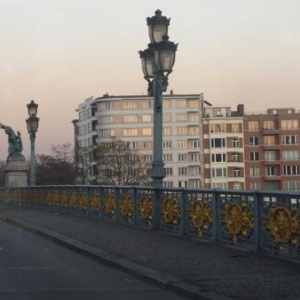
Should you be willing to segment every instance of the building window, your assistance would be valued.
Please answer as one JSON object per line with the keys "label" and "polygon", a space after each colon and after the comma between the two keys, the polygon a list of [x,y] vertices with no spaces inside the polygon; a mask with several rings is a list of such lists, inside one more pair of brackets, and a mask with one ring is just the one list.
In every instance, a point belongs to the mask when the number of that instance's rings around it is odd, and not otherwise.
{"label": "building window", "polygon": [[199,106],[199,101],[197,100],[188,100],[188,107],[191,108],[198,108]]}
{"label": "building window", "polygon": [[163,127],[163,136],[168,136],[172,135],[172,128],[170,127]]}
{"label": "building window", "polygon": [[143,128],[142,131],[142,135],[145,136],[151,136],[152,134],[152,128]]}
{"label": "building window", "polygon": [[213,109],[213,117],[223,117],[223,115],[221,113],[221,109]]}
{"label": "building window", "polygon": [[300,181],[284,181],[283,184],[283,189],[286,190],[294,191],[296,190],[300,190]]}
{"label": "building window", "polygon": [[172,162],[172,154],[163,154],[163,161],[166,162]]}
{"label": "building window", "polygon": [[123,109],[137,109],[137,105],[136,101],[124,101],[123,104]]}
{"label": "building window", "polygon": [[284,151],[282,152],[282,156],[283,160],[299,160],[299,151],[297,150],[293,150],[289,151]]}
{"label": "building window", "polygon": [[276,158],[275,151],[265,151],[265,160],[268,161],[272,161],[276,160]]}
{"label": "building window", "polygon": [[241,183],[237,182],[235,184],[234,182],[233,189],[236,190],[241,190]]}
{"label": "building window", "polygon": [[259,130],[258,122],[256,121],[250,121],[252,122],[248,122],[248,130]]}
{"label": "building window", "polygon": [[191,153],[191,162],[199,162],[200,160],[200,154],[198,153]]}
{"label": "building window", "polygon": [[282,137],[282,144],[297,144],[298,142],[298,136],[294,135],[285,135],[283,136]]}
{"label": "building window", "polygon": [[222,154],[212,154],[211,157],[211,161],[214,162],[226,162],[226,154],[224,153]]}
{"label": "building window", "polygon": [[188,135],[199,135],[199,127],[197,126],[189,126],[188,129]]}
{"label": "building window", "polygon": [[177,134],[180,135],[187,135],[187,127],[177,127]]}
{"label": "building window", "polygon": [[250,176],[253,177],[259,177],[260,175],[260,168],[258,167],[250,167]]}
{"label": "building window", "polygon": [[147,123],[152,121],[152,116],[150,115],[142,115],[142,122]]}
{"label": "building window", "polygon": [[187,141],[181,140],[182,141],[177,141],[177,146],[179,149],[183,149],[187,148]]}
{"label": "building window", "polygon": [[98,104],[99,110],[109,110],[113,108],[112,102],[102,102]]}
{"label": "building window", "polygon": [[231,132],[235,133],[239,133],[240,132],[239,127],[239,123],[232,123],[231,126]]}
{"label": "building window", "polygon": [[173,168],[169,168],[171,167],[167,168],[164,168],[164,174],[167,175],[173,175]]}
{"label": "building window", "polygon": [[221,148],[225,147],[225,138],[214,138],[216,139],[211,139],[211,147],[214,148]]}
{"label": "building window", "polygon": [[145,162],[149,163],[153,161],[153,156],[151,155],[144,155],[144,158]]}
{"label": "building window", "polygon": [[186,108],[186,100],[176,100],[176,108]]}
{"label": "building window", "polygon": [[240,158],[241,154],[239,153],[233,153],[233,162],[239,162],[242,160]]}
{"label": "building window", "polygon": [[200,188],[201,186],[200,181],[198,180],[190,180],[189,183],[189,187],[192,188]]}
{"label": "building window", "polygon": [[143,149],[152,149],[153,148],[152,145],[152,141],[144,141],[143,144]]}
{"label": "building window", "polygon": [[284,165],[283,170],[284,175],[298,175],[300,174],[299,170],[300,172],[300,167],[298,166],[285,166]]}
{"label": "building window", "polygon": [[239,148],[240,147],[240,143],[238,138],[234,138],[232,141],[232,144],[233,148]]}
{"label": "building window", "polygon": [[137,117],[136,115],[124,115],[123,117],[124,123],[136,123],[138,122]]}
{"label": "building window", "polygon": [[186,122],[188,119],[188,117],[186,113],[184,114],[177,114],[176,119],[178,122]]}
{"label": "building window", "polygon": [[130,128],[126,129],[123,129],[123,136],[138,136],[138,129],[135,129]]}
{"label": "building window", "polygon": [[186,162],[187,160],[187,154],[178,154],[178,161],[181,162]]}
{"label": "building window", "polygon": [[191,122],[198,122],[199,120],[199,114],[197,113],[189,113],[188,116],[188,121]]}
{"label": "building window", "polygon": [[273,130],[274,128],[274,121],[264,121],[263,124],[263,129],[266,130]]}
{"label": "building window", "polygon": [[264,145],[275,145],[275,136],[264,136]]}
{"label": "building window", "polygon": [[227,183],[212,183],[212,188],[223,189],[227,189]]}
{"label": "building window", "polygon": [[212,177],[224,177],[228,176],[226,174],[226,168],[214,168],[216,169],[212,169]]}
{"label": "building window", "polygon": [[259,152],[250,152],[250,161],[259,161],[260,160],[259,156]]}
{"label": "building window", "polygon": [[298,129],[298,120],[281,120],[281,129]]}
{"label": "building window", "polygon": [[251,182],[250,185],[250,190],[256,190],[261,189],[261,183],[259,182]]}
{"label": "building window", "polygon": [[178,183],[180,188],[184,188],[188,186],[188,182],[186,181],[179,181],[179,183]]}
{"label": "building window", "polygon": [[191,174],[192,176],[196,176],[200,175],[200,167],[198,166],[193,166],[192,168],[191,166],[190,172],[191,170]]}
{"label": "building window", "polygon": [[172,147],[172,141],[164,141],[163,144],[163,149],[171,149]]}
{"label": "building window", "polygon": [[258,137],[257,136],[253,136],[249,138],[249,145],[258,145],[259,144],[258,141]]}
{"label": "building window", "polygon": [[171,101],[169,100],[163,100],[163,109],[170,109],[171,107]]}
{"label": "building window", "polygon": [[99,124],[107,124],[114,123],[114,116],[109,116],[110,115],[106,116],[100,116],[98,120]]}
{"label": "building window", "polygon": [[211,132],[214,133],[221,133],[221,132],[225,133],[226,131],[226,124],[211,124]]}
{"label": "building window", "polygon": [[153,100],[146,100],[142,102],[142,108],[145,109],[152,109],[153,107]]}
{"label": "building window", "polygon": [[190,143],[190,148],[193,149],[199,149],[200,145],[200,141],[198,140],[191,140]]}
{"label": "building window", "polygon": [[99,136],[102,137],[111,137],[115,136],[115,132],[114,129],[102,129],[104,130],[99,130]]}
{"label": "building window", "polygon": [[128,149],[137,149],[138,147],[138,143],[136,142],[127,142],[126,144]]}
{"label": "building window", "polygon": [[171,114],[163,114],[163,122],[166,123],[171,122]]}
{"label": "building window", "polygon": [[181,167],[179,168],[178,169],[178,175],[187,175],[187,167]]}
{"label": "building window", "polygon": [[163,184],[164,187],[171,188],[173,187],[173,182],[171,181],[164,181]]}
{"label": "building window", "polygon": [[274,166],[267,166],[265,169],[265,175],[268,176],[275,176],[276,174],[276,167]]}

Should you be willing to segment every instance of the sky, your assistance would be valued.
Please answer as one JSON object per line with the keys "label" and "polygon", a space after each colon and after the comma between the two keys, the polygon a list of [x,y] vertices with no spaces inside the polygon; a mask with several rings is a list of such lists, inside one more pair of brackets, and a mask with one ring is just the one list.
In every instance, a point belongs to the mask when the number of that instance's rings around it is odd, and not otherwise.
{"label": "sky", "polygon": [[[106,93],[113,95],[137,95],[146,94],[147,84],[143,77],[138,51],[146,49],[149,39],[146,18],[154,15],[155,10],[160,9],[164,15],[171,19],[169,29],[169,40],[179,44],[173,72],[169,77],[169,90],[173,90],[175,94],[204,94],[205,99],[215,105],[230,105],[235,109],[237,104],[244,103],[246,112],[263,111],[271,107],[287,107],[300,108],[299,96],[300,92],[300,0],[159,0],[0,0],[0,122],[11,127],[22,134],[24,148],[23,153],[26,158],[30,154],[30,144],[25,121],[28,116],[26,104],[33,100],[38,104],[38,115],[40,122],[36,140],[36,154],[49,154],[51,146],[74,141],[72,120],[77,118],[76,108],[85,99],[91,96],[99,97]],[[8,146],[6,133],[0,130],[0,159],[6,159]]]}

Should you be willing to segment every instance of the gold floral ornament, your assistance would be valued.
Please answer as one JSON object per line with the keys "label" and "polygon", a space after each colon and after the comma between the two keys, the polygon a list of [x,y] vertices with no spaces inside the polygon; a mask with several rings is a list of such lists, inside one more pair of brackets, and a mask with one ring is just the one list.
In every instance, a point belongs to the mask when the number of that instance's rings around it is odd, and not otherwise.
{"label": "gold floral ornament", "polygon": [[83,193],[80,193],[79,198],[79,203],[80,207],[82,210],[86,210],[87,208],[87,197],[85,192],[81,192]]}
{"label": "gold floral ornament", "polygon": [[53,204],[56,206],[60,205],[59,204],[59,195],[58,191],[54,191],[53,196]]}
{"label": "gold floral ornament", "polygon": [[52,204],[51,197],[51,192],[48,190],[46,194],[46,203],[47,205],[51,205]]}
{"label": "gold floral ornament", "polygon": [[105,196],[104,204],[104,208],[106,212],[106,213],[111,214],[113,214],[115,209],[115,205],[114,198],[113,194],[110,194],[110,193]]}
{"label": "gold floral ornament", "polygon": [[71,208],[75,208],[76,206],[76,196],[75,192],[72,192],[69,196],[69,200],[70,206]]}
{"label": "gold floral ornament", "polygon": [[121,197],[120,204],[120,210],[122,215],[125,216],[130,217],[132,214],[132,205],[131,196],[129,195],[124,195]]}
{"label": "gold floral ornament", "polygon": [[177,225],[179,221],[181,215],[181,211],[179,206],[176,201],[177,200],[167,198],[163,200],[163,203],[161,207],[161,213],[165,222],[169,224],[171,223],[175,225]]}
{"label": "gold floral ornament", "polygon": [[62,193],[61,199],[61,203],[62,207],[67,207],[68,204],[67,193],[68,192],[64,191]]}
{"label": "gold floral ornament", "polygon": [[190,220],[194,228],[198,229],[199,235],[201,238],[202,234],[202,229],[206,230],[211,226],[212,222],[212,211],[208,206],[208,202],[206,201],[202,201],[192,200],[188,208],[188,217]]}
{"label": "gold floral ornament", "polygon": [[270,216],[264,216],[264,220],[266,224],[265,230],[271,230],[273,242],[278,243],[282,243],[286,244],[290,243],[293,245],[297,245],[299,241],[300,235],[300,217],[297,213],[297,208],[293,207],[289,210],[285,208],[275,206],[270,209]]}
{"label": "gold floral ornament", "polygon": [[247,205],[244,201],[241,205],[230,203],[226,203],[225,206],[225,211],[223,211],[223,222],[226,225],[228,234],[233,236],[233,240],[236,244],[237,240],[237,235],[241,234],[241,235],[245,237],[249,235],[250,231],[254,228],[254,217],[253,213],[249,212],[249,208],[248,210]]}
{"label": "gold floral ornament", "polygon": [[146,220],[144,219],[152,220],[152,216],[153,206],[151,198],[147,196],[144,196],[140,198],[139,205],[139,211],[142,218],[142,219]]}
{"label": "gold floral ornament", "polygon": [[100,199],[99,194],[98,192],[94,192],[92,195],[91,199],[91,203],[92,211],[94,212],[98,212],[100,209]]}

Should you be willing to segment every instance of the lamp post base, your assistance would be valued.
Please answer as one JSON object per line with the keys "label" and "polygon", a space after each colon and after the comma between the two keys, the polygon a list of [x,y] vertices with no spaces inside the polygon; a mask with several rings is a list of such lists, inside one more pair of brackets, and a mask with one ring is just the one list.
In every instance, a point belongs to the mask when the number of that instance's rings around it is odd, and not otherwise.
{"label": "lamp post base", "polygon": [[151,176],[153,180],[152,185],[154,188],[158,188],[163,187],[163,180],[165,176],[164,171],[164,162],[162,161],[158,162],[153,162],[152,165],[152,174]]}

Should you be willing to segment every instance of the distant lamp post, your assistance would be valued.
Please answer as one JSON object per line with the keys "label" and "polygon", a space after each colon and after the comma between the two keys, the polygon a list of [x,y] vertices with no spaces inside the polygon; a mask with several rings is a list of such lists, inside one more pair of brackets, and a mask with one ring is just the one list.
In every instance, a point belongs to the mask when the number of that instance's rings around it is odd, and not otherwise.
{"label": "distant lamp post", "polygon": [[170,41],[168,35],[168,28],[170,20],[161,15],[161,11],[157,10],[152,18],[147,18],[147,23],[149,31],[149,35],[151,43],[147,46],[149,47],[143,51],[139,51],[144,77],[148,82],[148,95],[154,97],[153,114],[153,154],[152,171],[153,187],[162,187],[163,185],[164,172],[163,151],[163,142],[162,101],[162,92],[167,91],[168,81],[168,76],[172,71],[173,66],[175,62],[175,54],[177,50],[177,45]]}
{"label": "distant lamp post", "polygon": [[35,143],[36,133],[38,128],[39,122],[39,118],[35,116],[37,115],[38,104],[35,103],[34,100],[30,100],[32,101],[27,105],[29,118],[27,120],[26,118],[27,128],[28,132],[30,136],[31,147],[30,168],[30,178],[29,183],[30,181],[30,186],[35,186],[36,184],[35,160]]}

